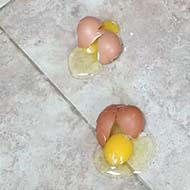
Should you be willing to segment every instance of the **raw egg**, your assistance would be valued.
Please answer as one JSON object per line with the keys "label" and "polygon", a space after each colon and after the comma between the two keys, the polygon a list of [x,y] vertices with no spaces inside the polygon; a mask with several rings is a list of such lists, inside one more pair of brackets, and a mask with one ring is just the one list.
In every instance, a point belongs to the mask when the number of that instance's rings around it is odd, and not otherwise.
{"label": "raw egg", "polygon": [[83,48],[75,48],[71,53],[69,57],[69,69],[73,77],[78,78],[85,78],[93,75],[99,71],[100,69],[101,71],[102,66],[96,59],[95,54],[90,54],[86,52]]}
{"label": "raw egg", "polygon": [[98,29],[101,27],[102,23],[103,22],[99,19],[95,17],[89,16],[87,16],[80,20],[80,21],[77,28],[78,42],[78,46],[81,48],[88,48],[102,33],[103,32]]}
{"label": "raw egg", "polygon": [[138,173],[142,171],[150,162],[155,153],[156,147],[156,145],[154,139],[151,134],[148,134],[144,132],[138,137],[139,138],[133,139],[133,154],[129,160],[128,159],[128,164],[135,169],[134,173]]}
{"label": "raw egg", "polygon": [[155,146],[154,142],[152,137],[144,132],[143,133],[145,121],[142,111],[138,107],[131,105],[126,105],[122,104],[114,105],[114,104],[105,108],[98,116],[96,130],[98,143],[102,146],[98,146],[95,152],[94,157],[94,162],[97,169],[99,171],[103,174],[105,174],[115,178],[116,177],[122,177],[129,176],[133,173],[134,174],[141,172],[142,169],[149,164],[154,152]]}
{"label": "raw egg", "polygon": [[[104,67],[99,65],[110,63],[119,56],[122,50],[122,44],[120,39],[117,34],[119,31],[119,25],[115,22],[111,20],[107,20],[103,21],[93,16],[87,16],[82,18],[78,24],[77,29],[78,47],[73,49],[69,57],[69,68],[70,72],[73,77],[83,79],[81,78],[86,78],[92,76],[97,73]],[[103,143],[103,135],[99,143]]]}
{"label": "raw egg", "polygon": [[119,56],[122,51],[122,44],[120,39],[115,33],[107,31],[104,31],[103,35],[98,39],[98,61],[102,64],[107,64],[111,62]]}
{"label": "raw egg", "polygon": [[126,162],[131,157],[133,150],[133,144],[131,140],[125,135],[121,134],[115,134],[110,137],[105,145],[104,150],[104,156],[106,160],[109,164],[113,166],[117,166],[122,164]]}
{"label": "raw egg", "polygon": [[[104,148],[97,146],[94,153],[94,163],[97,170],[104,175],[105,175],[112,178],[119,178],[123,177],[127,178],[131,176],[133,174],[141,173],[141,171],[147,167],[148,167],[152,160],[155,153],[156,144],[152,136],[144,132],[142,133],[141,133],[139,137],[135,139],[131,139],[127,137],[127,139],[131,142],[130,144],[125,145],[121,146],[126,148],[121,150],[121,148],[119,145],[121,140],[124,137],[119,137],[117,132],[117,137],[118,138],[114,137],[114,143],[112,139],[112,135],[108,140]],[[113,157],[107,156],[109,155],[113,155],[115,149],[116,150],[120,149],[118,152],[122,158],[123,161],[126,154],[125,151],[129,151],[127,155],[130,155],[128,160],[122,164],[114,165],[113,166],[114,161]],[[131,143],[132,143],[132,153],[130,152],[131,148],[129,148]],[[108,144],[109,147],[106,148],[108,141],[111,145]],[[116,156],[117,160],[121,160],[117,158],[120,156]],[[112,147],[112,143],[114,144],[115,147]],[[106,152],[104,151],[107,150]]]}
{"label": "raw egg", "polygon": [[111,32],[118,33],[120,29],[119,30],[119,25],[115,22],[111,20],[105,20],[102,25],[101,28],[107,30]]}

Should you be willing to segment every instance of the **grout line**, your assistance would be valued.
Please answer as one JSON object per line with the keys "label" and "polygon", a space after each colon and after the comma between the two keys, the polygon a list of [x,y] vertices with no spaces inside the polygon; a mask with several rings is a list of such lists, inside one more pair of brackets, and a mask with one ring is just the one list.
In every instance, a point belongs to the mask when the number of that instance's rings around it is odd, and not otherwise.
{"label": "grout line", "polygon": [[93,134],[95,134],[95,129],[82,114],[70,100],[64,95],[59,87],[54,83],[44,71],[42,71],[42,69],[36,64],[35,63],[21,47],[13,40],[10,36],[2,27],[3,26],[0,26],[0,30],[2,30],[8,38],[19,50],[23,55],[23,56],[27,58],[29,62],[33,65],[33,68],[34,66],[36,70],[46,77],[46,79],[49,83],[56,91],[69,105],[73,112],[80,117],[81,117],[84,122],[88,125],[91,130],[92,130]]}
{"label": "grout line", "polygon": [[153,190],[147,182],[145,182],[145,180],[143,178],[136,174],[134,174],[134,175],[139,182],[140,182],[145,186],[146,190]]}
{"label": "grout line", "polygon": [[10,4],[16,0],[9,0],[9,1],[5,3],[1,8],[0,6],[0,11],[4,8],[8,6]]}
{"label": "grout line", "polygon": [[138,181],[144,185],[146,189],[147,190],[154,190],[147,184],[148,183],[143,180],[145,179],[141,179],[143,178],[138,175],[139,174],[134,173],[135,171],[132,166],[127,163],[127,165],[130,170],[133,174],[133,175],[136,179]]}
{"label": "grout line", "polygon": [[[73,112],[77,115],[82,118],[82,119],[89,127],[95,136],[95,130],[94,128],[82,114],[70,100],[64,95],[59,87],[55,84],[54,84],[53,80],[51,80],[47,74],[36,64],[35,63],[23,49],[18,45],[4,29],[0,25],[0,30],[2,30],[9,40],[16,46],[23,55],[23,56],[27,58],[28,60],[34,67],[36,69],[43,75],[47,78],[47,80],[52,87],[53,85],[53,87],[56,91],[69,105]],[[132,173],[134,174],[133,175],[136,179],[138,181],[144,185],[146,189],[147,190],[152,190],[152,188],[137,174]],[[129,167],[131,171],[134,172],[134,169],[128,164]]]}

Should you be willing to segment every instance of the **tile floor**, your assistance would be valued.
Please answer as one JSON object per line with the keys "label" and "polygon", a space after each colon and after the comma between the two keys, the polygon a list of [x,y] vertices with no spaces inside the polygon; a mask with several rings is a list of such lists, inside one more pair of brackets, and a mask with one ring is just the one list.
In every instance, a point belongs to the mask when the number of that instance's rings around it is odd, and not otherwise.
{"label": "tile floor", "polygon": [[[70,0],[14,0],[10,1],[0,0],[0,128],[0,190],[26,190],[99,189],[141,190],[145,189],[160,190],[190,190],[190,184],[190,128],[190,0],[179,1],[169,0],[158,1],[154,0],[141,1],[133,0],[118,0],[116,4],[114,0],[82,0],[78,1]],[[145,112],[147,124],[146,129],[154,136],[156,144],[156,154],[150,166],[138,176],[133,176],[126,180],[111,180],[103,176],[96,171],[92,162],[92,154],[96,144],[94,133],[95,123],[98,113],[107,105],[113,103],[130,103],[138,105]],[[78,80],[71,77],[67,65],[68,54],[76,44],[75,28],[80,18],[87,15],[95,15],[103,18],[111,18],[119,22],[121,29],[121,36],[125,47],[125,51],[116,62],[105,67],[101,73],[87,80]]]}

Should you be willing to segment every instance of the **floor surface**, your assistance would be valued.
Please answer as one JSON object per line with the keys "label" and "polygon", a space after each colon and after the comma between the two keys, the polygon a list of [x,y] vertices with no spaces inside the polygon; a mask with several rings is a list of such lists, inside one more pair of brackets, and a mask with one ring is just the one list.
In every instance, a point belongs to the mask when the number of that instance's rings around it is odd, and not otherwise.
{"label": "floor surface", "polygon": [[[12,0],[8,1],[0,0],[0,189],[5,190],[73,190],[77,189],[94,190],[118,189],[123,190],[190,190],[190,184],[190,91],[190,0],[181,1],[167,0],[158,1],[154,0],[141,1],[133,0],[104,0],[81,0],[77,1],[71,0]],[[125,179],[113,180],[102,175],[95,169],[92,158],[93,152],[97,144],[94,132],[97,115],[106,106],[113,103],[135,104],[144,111],[146,119],[146,130],[153,135],[156,145],[156,154],[149,167],[136,176]],[[74,79],[70,74],[67,63],[69,54],[76,45],[76,26],[79,20],[86,15],[98,16],[103,19],[110,18],[117,21],[121,27],[121,36],[125,49],[121,56],[113,63],[104,67],[100,73],[91,78],[84,80]]]}

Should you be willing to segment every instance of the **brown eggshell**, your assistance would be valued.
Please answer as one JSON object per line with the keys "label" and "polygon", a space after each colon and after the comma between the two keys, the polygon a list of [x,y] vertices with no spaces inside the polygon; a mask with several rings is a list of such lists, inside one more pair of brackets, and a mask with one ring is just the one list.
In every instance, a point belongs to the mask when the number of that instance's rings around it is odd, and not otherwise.
{"label": "brown eggshell", "polygon": [[134,138],[137,138],[139,134],[143,131],[145,122],[143,114],[140,109],[135,106],[130,105],[126,105],[128,106],[118,108],[117,117],[117,119],[116,120],[119,125],[120,128],[122,132]]}
{"label": "brown eggshell", "polygon": [[104,34],[103,35],[99,37],[98,42],[98,59],[101,64],[107,64],[111,62],[116,58],[119,56],[122,51],[122,44],[120,39],[115,33],[103,30],[100,31]]}
{"label": "brown eggshell", "polygon": [[103,22],[99,19],[95,17],[89,16],[87,16],[80,20],[80,21],[77,27],[78,42],[78,46],[81,48],[86,48],[90,46],[102,33],[99,29],[101,27],[102,23]]}
{"label": "brown eggshell", "polygon": [[112,127],[115,121],[117,112],[117,107],[114,105],[110,105],[103,110],[98,117],[97,122],[96,131],[97,139],[100,145],[103,147],[105,144],[110,135]]}

